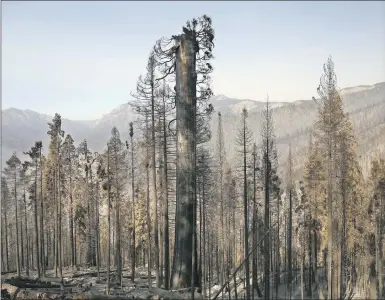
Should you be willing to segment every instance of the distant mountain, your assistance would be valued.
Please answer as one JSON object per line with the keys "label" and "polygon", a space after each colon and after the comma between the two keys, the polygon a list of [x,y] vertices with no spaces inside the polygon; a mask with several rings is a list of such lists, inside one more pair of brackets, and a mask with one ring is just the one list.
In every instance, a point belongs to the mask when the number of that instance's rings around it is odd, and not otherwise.
{"label": "distant mountain", "polygon": [[[350,87],[340,90],[343,98],[345,109],[349,113],[354,124],[358,141],[358,148],[364,165],[376,151],[384,151],[385,145],[385,81],[374,85]],[[306,154],[309,137],[309,131],[317,113],[317,105],[311,100],[301,100],[293,102],[270,102],[274,117],[277,146],[279,153],[281,170],[285,168],[288,145],[291,142],[296,162],[297,170],[300,171]],[[11,108],[2,111],[2,164],[6,161],[15,150],[22,158],[22,152],[28,150],[36,140],[42,140],[46,151],[48,143],[47,133],[48,129],[47,123],[51,121],[53,116],[44,115],[33,111]],[[249,112],[249,125],[253,132],[255,141],[259,142],[261,118],[261,113],[265,105],[263,101],[230,98],[223,95],[217,95],[210,98],[215,110],[212,120],[212,138],[208,146],[214,149],[216,134],[217,111],[222,111],[227,151],[229,160],[236,161],[235,139],[241,111],[245,106]],[[62,124],[64,131],[71,134],[77,144],[86,139],[92,151],[102,151],[113,126],[117,126],[123,138],[128,137],[128,124],[137,118],[128,104],[123,104],[97,120],[89,121],[76,121],[63,119]]]}

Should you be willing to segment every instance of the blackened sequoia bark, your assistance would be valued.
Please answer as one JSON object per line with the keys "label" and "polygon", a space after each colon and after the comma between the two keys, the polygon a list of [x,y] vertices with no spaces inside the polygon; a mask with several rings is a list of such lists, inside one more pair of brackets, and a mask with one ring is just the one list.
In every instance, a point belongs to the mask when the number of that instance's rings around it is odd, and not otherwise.
{"label": "blackened sequoia bark", "polygon": [[196,243],[194,243],[195,233],[195,223],[196,179],[195,167],[196,165],[196,98],[196,59],[195,44],[193,36],[186,32],[177,38],[176,61],[176,108],[177,152],[176,179],[176,213],[175,224],[176,228],[172,274],[172,288],[176,289],[181,288],[190,287],[193,282],[196,287],[198,283],[196,256]]}

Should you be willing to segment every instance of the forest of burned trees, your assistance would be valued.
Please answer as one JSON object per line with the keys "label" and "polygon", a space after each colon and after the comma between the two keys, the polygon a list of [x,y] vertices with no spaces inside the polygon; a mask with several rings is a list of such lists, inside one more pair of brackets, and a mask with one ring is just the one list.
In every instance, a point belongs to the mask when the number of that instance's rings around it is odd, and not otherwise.
{"label": "forest of burned trees", "polygon": [[[169,290],[192,288],[190,297],[219,298],[273,299],[278,298],[297,299],[301,298],[348,299],[358,295],[362,298],[381,299],[384,294],[385,157],[373,159],[370,179],[364,179],[359,166],[352,124],[344,111],[331,58],[326,61],[317,92],[318,116],[309,137],[308,158],[301,178],[293,178],[292,148],[297,145],[289,144],[288,170],[279,170],[274,133],[274,115],[267,97],[259,143],[253,140],[253,129],[247,126],[248,111],[244,108],[240,116],[236,140],[228,140],[223,130],[221,114],[208,102],[213,93],[210,88],[214,42],[214,33],[211,18],[203,16],[186,23],[182,34],[158,40],[150,53],[145,74],[140,76],[130,104],[138,119],[129,125],[129,134],[122,137],[115,126],[102,152],[91,152],[85,139],[77,146],[69,133],[64,132],[58,113],[48,125],[49,146],[37,141],[26,153],[30,159],[22,163],[15,152],[7,161],[1,180],[1,274],[16,272],[16,277],[27,276],[48,277],[47,272],[53,270],[53,276],[62,278],[64,269],[95,267],[99,279],[102,268],[107,271],[106,292],[108,296],[112,284],[123,284],[122,270],[129,270],[131,282],[137,277],[136,268],[146,268],[148,285]],[[226,154],[226,143],[237,149],[238,159],[233,164]],[[212,113],[218,114],[217,135],[211,136],[210,125]],[[206,143],[214,138],[215,149],[210,149]]]}

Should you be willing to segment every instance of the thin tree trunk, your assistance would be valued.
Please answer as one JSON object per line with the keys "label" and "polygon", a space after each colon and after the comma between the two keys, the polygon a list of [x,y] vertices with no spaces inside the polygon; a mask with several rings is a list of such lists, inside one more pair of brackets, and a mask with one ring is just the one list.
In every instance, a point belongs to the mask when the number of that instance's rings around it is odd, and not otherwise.
{"label": "thin tree trunk", "polygon": [[247,178],[246,171],[247,167],[246,154],[247,154],[246,149],[246,119],[244,119],[243,130],[243,166],[244,188],[244,204],[244,255],[246,259],[244,266],[245,266],[246,291],[246,299],[250,299],[250,289],[249,269],[248,246],[248,207],[247,182]]}
{"label": "thin tree trunk", "polygon": [[159,271],[159,239],[158,226],[157,203],[157,195],[156,172],[156,151],[155,128],[155,108],[154,81],[154,77],[153,79],[154,74],[150,74],[152,75],[151,86],[151,153],[151,167],[152,183],[151,196],[153,221],[154,221],[153,229],[154,241],[154,257],[155,267],[156,287],[160,288]]}
{"label": "thin tree trunk", "polygon": [[131,128],[130,129],[131,153],[131,178],[132,200],[132,204],[131,217],[133,229],[132,230],[132,234],[131,265],[131,278],[133,283],[135,279],[135,273],[136,251],[136,226],[135,221],[136,223],[135,210],[135,191],[134,184],[135,180],[134,173],[134,150],[133,135],[133,131],[132,124],[130,124]]}
{"label": "thin tree trunk", "polygon": [[24,209],[25,215],[24,213],[25,221],[25,235],[27,240],[26,245],[26,275],[29,276],[29,253],[30,249],[28,241],[29,241],[28,233],[27,218],[27,205],[25,189],[25,183],[24,185],[24,191],[23,195],[24,205]]}
{"label": "thin tree trunk", "polygon": [[55,273],[55,277],[58,277],[58,205],[57,188],[58,190],[57,181],[57,160],[56,163],[54,173],[54,196],[55,216],[55,224],[54,247],[54,259]]}
{"label": "thin tree trunk", "polygon": [[43,168],[42,161],[42,152],[41,154],[42,149],[43,148],[39,147],[39,155],[40,175],[40,251],[41,259],[42,273],[45,278],[46,274],[46,264],[45,253],[44,244],[45,246],[44,239],[44,233],[43,218],[44,214],[43,199],[43,181],[42,168]]}
{"label": "thin tree trunk", "polygon": [[302,254],[301,261],[301,268],[300,272],[301,278],[301,300],[305,299],[304,298],[304,280],[303,276],[304,268],[304,254]]}
{"label": "thin tree trunk", "polygon": [[9,258],[8,239],[8,209],[7,211],[8,206],[7,203],[4,203],[8,200],[4,199],[1,201],[3,201],[2,205],[4,208],[4,217],[5,241],[5,259],[6,257],[5,267],[6,271],[9,271]]}
{"label": "thin tree trunk", "polygon": [[164,279],[165,289],[168,290],[170,286],[170,257],[169,232],[168,199],[169,198],[168,191],[168,164],[167,145],[167,141],[166,118],[166,113],[165,98],[163,101],[163,144],[164,166],[164,198],[164,230],[164,262],[165,272]]}
{"label": "thin tree trunk", "polygon": [[149,167],[149,161],[148,161],[150,154],[149,156],[148,137],[148,116],[147,111],[145,116],[146,134],[146,186],[146,205],[147,211],[146,215],[147,219],[147,249],[148,261],[147,265],[148,275],[148,285],[150,289],[152,287],[151,272],[152,255],[151,254],[151,225],[150,204],[150,188]]}
{"label": "thin tree trunk", "polygon": [[61,233],[62,226],[62,222],[61,197],[61,184],[60,179],[61,181],[60,172],[60,163],[58,163],[58,211],[58,254],[59,272],[60,278],[63,278],[62,267],[62,231]]}
{"label": "thin tree trunk", "polygon": [[20,258],[19,239],[19,234],[18,215],[18,209],[17,190],[17,171],[15,167],[14,182],[14,187],[15,207],[15,213],[16,233],[16,263],[17,277],[20,277],[20,271],[21,273],[20,266]]}
{"label": "thin tree trunk", "polygon": [[[24,239],[23,228],[24,230],[23,221],[23,215],[21,215],[20,218],[20,234],[21,258],[21,269],[23,270],[25,268],[24,257]],[[21,210],[21,214],[23,213]],[[22,207],[23,209],[23,206]]]}
{"label": "thin tree trunk", "polygon": [[329,99],[327,104],[328,112],[328,122],[327,126],[328,142],[328,162],[327,183],[328,181],[327,188],[327,196],[328,226],[328,299],[332,299],[332,287],[333,281],[332,277],[333,275],[332,264],[333,254],[332,256],[333,250],[333,234],[332,205],[332,157],[331,124],[331,95],[329,95]]}
{"label": "thin tree trunk", "polygon": [[383,217],[384,209],[384,205],[382,197],[380,197],[380,210],[378,218],[378,232],[378,256],[379,254],[378,261],[378,275],[379,293],[378,298],[381,299],[384,297],[383,292],[383,241],[383,237],[384,215]]}
{"label": "thin tree trunk", "polygon": [[202,225],[203,245],[203,295],[205,300],[207,298],[206,283],[207,278],[206,269],[207,271],[206,262],[206,218],[205,213],[206,215],[205,208],[205,177],[203,173],[202,180]]}
{"label": "thin tree trunk", "polygon": [[111,214],[110,209],[111,211],[111,202],[110,189],[111,185],[110,180],[110,149],[108,144],[107,147],[107,182],[108,202],[107,216],[108,222],[108,232],[107,253],[107,274],[106,291],[106,295],[109,295],[110,291],[110,266],[111,246],[111,217],[110,219]]}
{"label": "thin tree trunk", "polygon": [[116,190],[115,209],[115,228],[116,232],[115,245],[115,262],[117,270],[117,280],[120,285],[122,285],[122,263],[121,244],[120,211],[120,193],[118,184],[117,179],[118,169],[118,165],[116,149],[115,150],[115,181],[117,192]]}
{"label": "thin tree trunk", "polygon": [[290,185],[289,196],[289,211],[288,230],[288,243],[287,241],[288,247],[288,254],[287,252],[288,258],[288,283],[289,295],[289,299],[291,299],[292,289],[292,188]]}
{"label": "thin tree trunk", "polygon": [[96,188],[97,188],[96,205],[96,255],[97,273],[97,277],[99,281],[100,279],[100,239],[99,216],[99,183],[98,181]]}
{"label": "thin tree trunk", "polygon": [[39,242],[38,231],[38,217],[37,188],[37,158],[35,161],[36,170],[35,168],[35,175],[34,188],[35,186],[34,193],[34,215],[35,235],[35,243],[36,257],[37,271],[37,275],[39,279],[40,277],[40,262],[39,247],[38,240]]}
{"label": "thin tree trunk", "polygon": [[[223,134],[221,114],[218,112],[218,141],[219,147],[218,151],[219,153],[219,160],[220,184],[219,188],[220,200],[219,198],[220,204],[220,284],[222,287],[224,283],[224,279],[225,273],[224,275],[225,265],[225,240],[224,235],[225,237],[224,214],[224,208],[223,185],[224,160],[223,153],[224,152],[223,145]],[[223,300],[224,296],[224,292],[222,292],[221,297]]]}
{"label": "thin tree trunk", "polygon": [[265,216],[264,220],[265,224],[265,230],[268,234],[265,235],[264,246],[264,254],[265,262],[264,266],[265,288],[265,295],[264,300],[270,300],[270,235],[271,237],[270,228],[270,184],[270,166],[269,168],[270,160],[270,156],[269,149],[270,145],[269,126],[269,122],[268,118],[269,112],[269,107],[267,103],[266,107],[267,121],[266,139],[265,143],[266,147],[264,155],[265,155],[264,159],[265,163],[264,169],[265,173],[265,182],[264,186],[265,192]]}
{"label": "thin tree trunk", "polygon": [[71,257],[71,266],[73,267],[75,264],[75,251],[74,234],[74,230],[73,211],[73,202],[72,183],[72,163],[70,155],[72,154],[69,154],[69,162],[70,166],[69,171],[69,183],[70,203],[70,217],[69,215],[70,223],[70,237]]}

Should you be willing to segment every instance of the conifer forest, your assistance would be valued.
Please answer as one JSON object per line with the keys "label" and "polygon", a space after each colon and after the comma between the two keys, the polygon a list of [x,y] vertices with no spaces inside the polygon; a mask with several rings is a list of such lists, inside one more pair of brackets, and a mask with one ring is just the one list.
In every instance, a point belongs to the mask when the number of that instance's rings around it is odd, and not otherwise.
{"label": "conifer forest", "polygon": [[[326,57],[319,82],[315,82],[313,102],[317,107],[316,118],[307,132],[308,140],[302,163],[298,163],[295,138],[286,144],[285,157],[277,148],[275,111],[267,94],[258,131],[252,125],[247,107],[242,108],[237,117],[234,138],[224,130],[224,114],[209,101],[215,92],[211,89],[211,76],[215,69],[215,32],[211,17],[203,15],[189,21],[174,35],[157,40],[143,64],[145,71],[138,78],[135,90],[130,91],[132,100],[128,103],[136,119],[128,124],[128,134],[121,134],[116,126],[110,128],[110,138],[104,141],[103,151],[95,152],[86,140],[75,140],[62,124],[62,118],[59,111],[45,127],[50,143],[44,144],[41,136],[22,153],[14,152],[3,165],[1,181],[1,299],[316,299],[385,299],[385,151],[373,157],[367,171],[369,176],[364,176],[357,148],[359,143],[350,114],[346,112],[337,81],[338,62]],[[236,159],[229,159],[228,148],[235,149]],[[209,124],[214,120],[215,131],[214,135]],[[209,140],[214,147],[208,147]]]}

